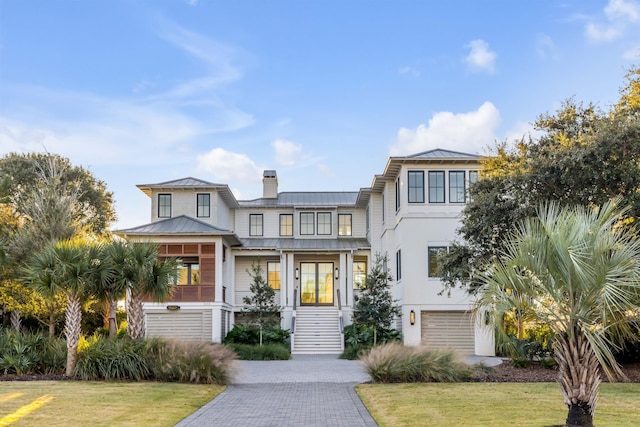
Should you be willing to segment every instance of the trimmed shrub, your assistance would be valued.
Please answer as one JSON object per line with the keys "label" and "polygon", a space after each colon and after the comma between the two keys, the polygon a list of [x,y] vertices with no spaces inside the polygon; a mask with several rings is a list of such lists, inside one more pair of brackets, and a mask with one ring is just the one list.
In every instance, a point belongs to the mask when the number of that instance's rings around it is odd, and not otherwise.
{"label": "trimmed shrub", "polygon": [[[250,325],[236,324],[232,330],[228,332],[223,341],[226,344],[243,344],[256,345],[260,343],[260,332],[258,326]],[[290,334],[289,330],[285,330],[278,326],[271,326],[263,328],[263,344],[280,344],[285,346],[289,345]]]}
{"label": "trimmed shrub", "polygon": [[52,339],[41,333],[34,333],[20,332],[10,329],[0,328],[0,373],[5,374],[27,375],[38,374],[60,374],[64,372],[66,359],[66,345],[64,340],[57,338]]}
{"label": "trimmed shrub", "polygon": [[81,339],[78,350],[78,360],[75,375],[85,380],[141,380],[149,378],[151,372],[143,353],[144,343],[139,341],[133,341],[128,338],[118,339],[108,339],[97,334],[87,339]]}
{"label": "trimmed shrub", "polygon": [[153,338],[145,341],[145,356],[150,368],[152,379],[159,381],[174,382],[183,382],[227,385],[234,373],[236,355],[232,349],[224,345],[191,341],[166,340],[161,338]]}
{"label": "trimmed shrub", "polygon": [[421,347],[406,347],[398,343],[389,343],[380,346],[374,347],[361,358],[368,373],[376,383],[423,382],[457,382],[470,380],[472,371],[467,365],[459,361],[454,353],[450,351],[434,351]]}
{"label": "trimmed shrub", "polygon": [[252,345],[246,344],[232,343],[227,345],[235,351],[240,360],[286,360],[290,359],[291,355],[288,347],[281,344],[276,344]]}

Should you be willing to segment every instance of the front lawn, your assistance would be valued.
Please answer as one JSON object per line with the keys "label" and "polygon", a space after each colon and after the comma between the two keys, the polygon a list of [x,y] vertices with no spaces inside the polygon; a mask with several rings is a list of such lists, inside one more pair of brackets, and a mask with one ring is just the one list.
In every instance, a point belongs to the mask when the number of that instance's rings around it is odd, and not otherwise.
{"label": "front lawn", "polygon": [[[563,425],[567,415],[567,410],[563,402],[560,390],[556,383],[418,383],[414,384],[363,384],[356,387],[356,391],[380,427],[415,426],[443,426],[506,427],[517,426],[546,427]],[[631,427],[640,425],[640,411],[636,410],[640,396],[640,384],[619,383],[615,384],[603,383],[600,388],[600,395],[594,419],[594,425],[601,426]]]}
{"label": "front lawn", "polygon": [[36,381],[22,381],[4,382],[0,381],[0,427],[9,426],[51,427],[98,426],[120,427],[129,426],[172,426],[195,411],[224,390],[225,386],[173,383],[139,382]]}

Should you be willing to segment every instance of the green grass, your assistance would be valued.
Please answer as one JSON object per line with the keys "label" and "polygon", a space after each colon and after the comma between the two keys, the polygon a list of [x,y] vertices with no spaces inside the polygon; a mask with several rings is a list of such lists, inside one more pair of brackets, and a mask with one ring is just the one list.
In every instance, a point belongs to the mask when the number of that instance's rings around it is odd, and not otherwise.
{"label": "green grass", "polygon": [[120,427],[131,426],[172,426],[196,410],[224,390],[225,386],[169,383],[141,382],[132,383],[126,382],[45,381],[17,381],[13,382],[0,382],[0,426],[9,425],[8,416],[23,407],[46,395],[54,398],[13,423],[10,423],[11,427],[100,426]]}
{"label": "green grass", "polygon": [[[412,426],[440,426],[509,427],[513,426],[526,427],[544,427],[564,425],[567,413],[558,385],[554,383],[424,383],[420,384],[363,384],[356,387],[357,392],[372,415],[381,427]],[[601,384],[599,400],[593,423],[598,426],[607,426],[628,427],[640,425],[640,412],[636,409],[640,395],[640,384],[606,384]]]}

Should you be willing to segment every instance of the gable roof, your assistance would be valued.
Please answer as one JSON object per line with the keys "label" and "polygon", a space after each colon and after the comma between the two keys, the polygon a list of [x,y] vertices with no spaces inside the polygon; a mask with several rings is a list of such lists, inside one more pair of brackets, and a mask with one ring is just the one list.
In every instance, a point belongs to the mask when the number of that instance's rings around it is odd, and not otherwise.
{"label": "gable roof", "polygon": [[467,159],[472,161],[476,161],[480,159],[480,156],[473,154],[465,153],[454,151],[442,149],[438,148],[407,156],[407,158],[415,158],[435,160],[438,159],[454,160],[458,160]]}
{"label": "gable roof", "polygon": [[148,196],[151,197],[153,190],[165,191],[190,189],[202,191],[209,190],[218,191],[221,197],[229,207],[238,207],[238,202],[233,194],[227,184],[214,183],[191,177],[177,179],[154,184],[140,184],[136,186]]}
{"label": "gable roof", "polygon": [[238,202],[240,207],[296,207],[300,206],[307,207],[330,207],[355,206],[358,195],[358,192],[280,192],[277,198],[272,199],[264,198]]}
{"label": "gable roof", "polygon": [[204,236],[223,236],[229,239],[232,245],[239,245],[240,241],[236,234],[229,230],[222,229],[185,215],[175,217],[166,219],[135,227],[121,230],[116,230],[114,233],[121,236],[159,236],[173,235]]}

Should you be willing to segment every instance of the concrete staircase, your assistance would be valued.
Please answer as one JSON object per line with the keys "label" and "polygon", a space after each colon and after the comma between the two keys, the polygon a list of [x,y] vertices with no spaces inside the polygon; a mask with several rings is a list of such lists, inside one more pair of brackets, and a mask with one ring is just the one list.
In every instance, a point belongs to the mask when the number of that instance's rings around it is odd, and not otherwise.
{"label": "concrete staircase", "polygon": [[296,320],[295,333],[293,336],[293,343],[292,354],[340,354],[343,350],[343,340],[340,329],[338,310],[337,307],[329,307],[303,306],[296,309]]}

